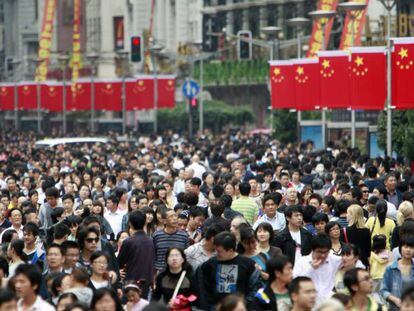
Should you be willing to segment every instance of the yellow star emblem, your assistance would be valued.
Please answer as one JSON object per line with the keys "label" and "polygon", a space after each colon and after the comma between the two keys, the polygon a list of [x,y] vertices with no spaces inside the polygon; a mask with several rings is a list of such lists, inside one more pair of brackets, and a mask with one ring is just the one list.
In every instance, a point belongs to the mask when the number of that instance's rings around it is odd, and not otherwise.
{"label": "yellow star emblem", "polygon": [[296,71],[298,75],[303,75],[304,73],[304,68],[302,67],[298,67]]}
{"label": "yellow star emblem", "polygon": [[330,67],[330,61],[328,60],[324,60],[322,64],[323,68],[326,69]]}
{"label": "yellow star emblem", "polygon": [[400,52],[397,54],[400,55],[401,59],[407,58],[408,56],[408,49],[401,48]]}
{"label": "yellow star emblem", "polygon": [[363,62],[363,58],[358,56],[355,61],[355,63],[358,67],[363,65],[364,64]]}
{"label": "yellow star emblem", "polygon": [[275,68],[274,71],[273,70],[275,76],[277,76],[281,74],[281,72],[280,68]]}

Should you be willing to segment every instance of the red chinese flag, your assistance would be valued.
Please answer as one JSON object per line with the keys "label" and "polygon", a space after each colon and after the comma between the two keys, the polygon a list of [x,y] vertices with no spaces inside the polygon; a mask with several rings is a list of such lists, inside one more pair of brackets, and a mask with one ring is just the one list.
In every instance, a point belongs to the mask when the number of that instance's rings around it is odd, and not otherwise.
{"label": "red chinese flag", "polygon": [[293,66],[291,61],[270,61],[270,70],[271,92],[271,105],[272,109],[288,109],[295,108],[294,85],[293,79],[294,75],[293,70]]}
{"label": "red chinese flag", "polygon": [[42,109],[53,112],[61,112],[63,109],[63,85],[59,83],[51,82],[46,82],[41,85],[41,87]]}
{"label": "red chinese flag", "polygon": [[[37,98],[38,98],[37,93],[37,83],[23,82],[18,86],[18,108],[21,110],[36,110],[38,109]],[[41,107],[41,102],[42,100],[40,97],[40,105]]]}
{"label": "red chinese flag", "polygon": [[358,47],[350,49],[352,54],[350,67],[351,87],[351,109],[377,110],[383,110],[386,98],[386,51],[384,47]]}
{"label": "red chinese flag", "polygon": [[146,77],[142,77],[135,80],[129,81],[126,82],[126,102],[127,110],[153,109],[154,105],[154,82],[152,78]]}
{"label": "red chinese flag", "polygon": [[319,101],[320,97],[319,82],[320,77],[319,72],[319,65],[317,59],[308,58],[306,59],[301,59],[293,60],[294,81],[295,87],[295,97],[296,109],[301,111],[308,110],[315,110],[320,106]]}
{"label": "red chinese flag", "polygon": [[122,111],[122,85],[121,81],[101,81],[95,83],[95,110],[110,111]]}
{"label": "red chinese flag", "polygon": [[78,81],[77,83],[71,84],[67,86],[67,111],[85,111],[91,109],[91,85],[90,81],[81,81],[83,82]]}
{"label": "red chinese flag", "polygon": [[0,111],[10,110],[14,110],[14,85],[12,84],[0,84]]}
{"label": "red chinese flag", "polygon": [[157,79],[158,85],[158,108],[173,108],[175,104],[175,78],[173,77],[161,77]]}
{"label": "red chinese flag", "polygon": [[392,54],[392,105],[396,107],[396,109],[410,109],[414,108],[414,94],[413,90],[414,72],[414,38],[396,38],[394,41],[394,50]]}
{"label": "red chinese flag", "polygon": [[320,98],[321,107],[325,108],[333,109],[350,108],[350,90],[349,67],[349,53],[344,51],[323,51],[318,52],[319,60],[320,84],[321,97]]}

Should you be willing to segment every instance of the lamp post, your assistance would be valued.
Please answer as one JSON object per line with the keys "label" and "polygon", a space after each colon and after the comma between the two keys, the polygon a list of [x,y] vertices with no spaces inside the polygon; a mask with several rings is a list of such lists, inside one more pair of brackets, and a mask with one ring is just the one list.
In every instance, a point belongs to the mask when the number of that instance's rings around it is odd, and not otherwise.
{"label": "lamp post", "polygon": [[93,52],[86,55],[86,56],[91,65],[92,70],[91,75],[91,113],[90,124],[91,132],[94,133],[95,131],[95,88],[94,79],[96,72],[96,66],[99,56],[97,53]]}
{"label": "lamp post", "polygon": [[163,46],[157,45],[154,43],[154,39],[150,37],[150,42],[151,46],[149,50],[150,50],[151,61],[153,69],[154,87],[154,133],[156,134],[158,131],[158,84],[157,71],[155,59],[155,54],[159,53],[163,48]]}
{"label": "lamp post", "polygon": [[13,66],[13,70],[14,90],[14,121],[15,129],[17,132],[19,128],[18,115],[18,87],[17,83],[18,79],[17,80],[16,70],[15,66],[20,65],[21,61],[19,60],[14,60],[14,58],[12,62]]}
{"label": "lamp post", "polygon": [[[355,32],[355,21],[358,16],[359,13],[367,7],[367,5],[363,3],[353,2],[347,2],[343,3],[340,3],[338,6],[339,9],[349,14],[350,19],[352,28],[351,29],[351,46],[354,46]],[[351,112],[351,144],[352,148],[355,148],[356,144],[356,113],[354,109],[352,109]]]}
{"label": "lamp post", "polygon": [[392,126],[391,95],[392,90],[391,87],[392,76],[391,73],[391,50],[392,46],[391,39],[391,12],[394,7],[397,3],[398,0],[377,0],[381,2],[387,11],[387,101],[386,105],[387,115],[387,136],[386,134],[387,140],[387,155],[392,158]]}
{"label": "lamp post", "polygon": [[[305,26],[309,24],[310,20],[310,19],[303,17],[297,17],[295,18],[289,19],[287,22],[288,24],[296,29],[297,39],[297,58],[300,59],[302,55],[302,49],[301,40],[302,32]],[[297,136],[300,141],[300,133],[301,115],[301,111],[297,110]]]}
{"label": "lamp post", "polygon": [[[308,15],[312,17],[313,19],[318,21],[321,25],[322,35],[321,50],[325,50],[326,48],[325,35],[325,30],[326,26],[330,20],[330,19],[336,15],[336,11],[324,10],[316,10],[318,11],[313,11],[308,13]],[[326,148],[326,112],[323,106],[322,109],[322,142],[323,148]]]}
{"label": "lamp post", "polygon": [[127,62],[129,53],[127,51],[121,50],[122,51],[117,51],[117,55],[121,60],[122,80],[122,91],[121,95],[122,105],[122,117],[123,121],[122,124],[122,131],[124,135],[126,132],[127,117],[126,108],[126,87],[125,82],[126,74],[125,76],[126,70],[126,66],[125,66]]}
{"label": "lamp post", "polygon": [[62,99],[62,127],[63,135],[67,135],[67,108],[66,87],[66,74],[69,57],[66,55],[60,55],[58,58],[59,63],[61,67],[62,73],[62,84],[63,82]]}
{"label": "lamp post", "polygon": [[[276,50],[276,47],[279,33],[282,31],[282,28],[277,26],[267,26],[262,28],[261,27],[261,32],[266,35],[267,39],[271,42],[270,55],[270,60],[273,60],[279,57],[279,56]],[[271,132],[273,132],[273,119],[274,117],[272,107],[270,106],[270,123]],[[260,115],[263,115],[262,111]]]}
{"label": "lamp post", "polygon": [[35,64],[36,68],[35,73],[36,82],[36,86],[37,110],[37,129],[39,135],[42,132],[41,121],[41,87],[40,80],[36,78],[39,68],[39,66],[43,63],[44,59],[36,58],[38,59],[31,59],[31,61]]}

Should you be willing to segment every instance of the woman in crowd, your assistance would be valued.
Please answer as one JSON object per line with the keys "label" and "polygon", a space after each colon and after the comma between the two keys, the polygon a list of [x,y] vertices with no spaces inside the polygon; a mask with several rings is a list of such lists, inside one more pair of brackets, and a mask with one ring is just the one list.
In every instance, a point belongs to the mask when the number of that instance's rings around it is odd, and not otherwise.
{"label": "woman in crowd", "polygon": [[384,200],[378,200],[375,206],[376,212],[376,216],[371,217],[367,220],[366,225],[370,231],[371,238],[377,235],[383,235],[386,237],[386,241],[387,249],[390,249],[390,242],[392,233],[395,227],[395,223],[391,219],[387,218],[387,202]]}
{"label": "woman in crowd", "polygon": [[393,249],[399,245],[399,232],[401,227],[405,221],[414,221],[414,208],[412,202],[408,201],[403,201],[400,205],[398,209],[397,216],[397,226],[394,228],[391,239],[391,249]]}
{"label": "woman in crowd", "polygon": [[128,201],[128,213],[124,214],[122,220],[122,225],[121,227],[123,231],[127,230],[128,228],[128,224],[129,214],[134,210],[138,209],[139,207],[138,202],[138,198],[136,195],[132,195]]}
{"label": "woman in crowd", "polygon": [[256,229],[255,232],[255,237],[258,242],[257,245],[257,251],[264,254],[269,258],[274,258],[279,256],[283,254],[280,248],[273,246],[270,245],[270,241],[273,241],[274,237],[274,233],[273,228],[269,223],[265,222],[259,224]]}
{"label": "woman in crowd", "polygon": [[331,247],[331,251],[334,255],[339,256],[343,255],[342,254],[342,249],[344,244],[346,244],[340,241],[340,237],[341,229],[340,224],[334,221],[331,221],[326,224],[325,228],[325,232],[329,237],[331,241],[332,246]]}
{"label": "woman in crowd", "polygon": [[149,207],[145,207],[141,210],[146,216],[146,222],[143,229],[145,233],[149,236],[152,236],[156,229],[156,224],[157,220],[156,213]]}
{"label": "woman in crowd", "polygon": [[344,276],[345,272],[351,269],[356,267],[359,262],[360,251],[358,247],[352,244],[344,244],[343,246],[341,255],[342,259],[342,265],[340,270],[336,273],[335,278],[335,292],[340,293],[344,293],[349,294],[349,293],[343,281]]}
{"label": "woman in crowd", "polygon": [[140,287],[136,282],[130,281],[125,285],[124,290],[124,295],[127,299],[127,303],[123,306],[126,311],[142,311],[149,303],[146,299],[142,298],[142,291]]}
{"label": "woman in crowd", "polygon": [[119,232],[116,238],[116,248],[115,255],[118,256],[120,249],[124,240],[126,239],[130,236],[128,232],[126,231],[123,231]]}
{"label": "woman in crowd", "polygon": [[92,254],[90,258],[91,268],[91,274],[90,281],[88,285],[92,290],[96,290],[96,289],[112,287],[117,280],[109,276],[108,265],[109,260],[109,256],[104,252],[100,251],[97,251]]}
{"label": "woman in crowd", "polygon": [[24,241],[19,239],[12,241],[9,245],[8,252],[7,250],[7,255],[10,260],[9,263],[9,277],[13,277],[15,275],[15,271],[18,266],[26,262],[26,255],[23,250],[24,250]]}
{"label": "woman in crowd", "polygon": [[94,294],[93,299],[91,305],[91,309],[95,311],[124,311],[120,300],[115,291],[111,289],[107,288],[99,288]]}

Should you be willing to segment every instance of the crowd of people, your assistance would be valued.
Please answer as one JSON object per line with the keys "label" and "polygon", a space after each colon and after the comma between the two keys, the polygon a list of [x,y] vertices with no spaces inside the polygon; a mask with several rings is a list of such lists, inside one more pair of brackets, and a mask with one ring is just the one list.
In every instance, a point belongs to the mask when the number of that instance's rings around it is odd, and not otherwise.
{"label": "crowd of people", "polygon": [[214,136],[207,132],[189,141],[169,132],[159,137],[140,137],[135,140],[103,144],[64,145],[43,149],[34,148],[35,135],[28,133],[1,133],[0,142],[0,310],[118,311],[163,310],[217,310],[221,311],[274,310],[284,311],[331,310],[414,310],[414,178],[410,168],[401,159],[379,158],[371,159],[356,149],[338,147],[332,144],[324,151],[314,151],[311,143],[283,145],[267,136],[235,131]]}

